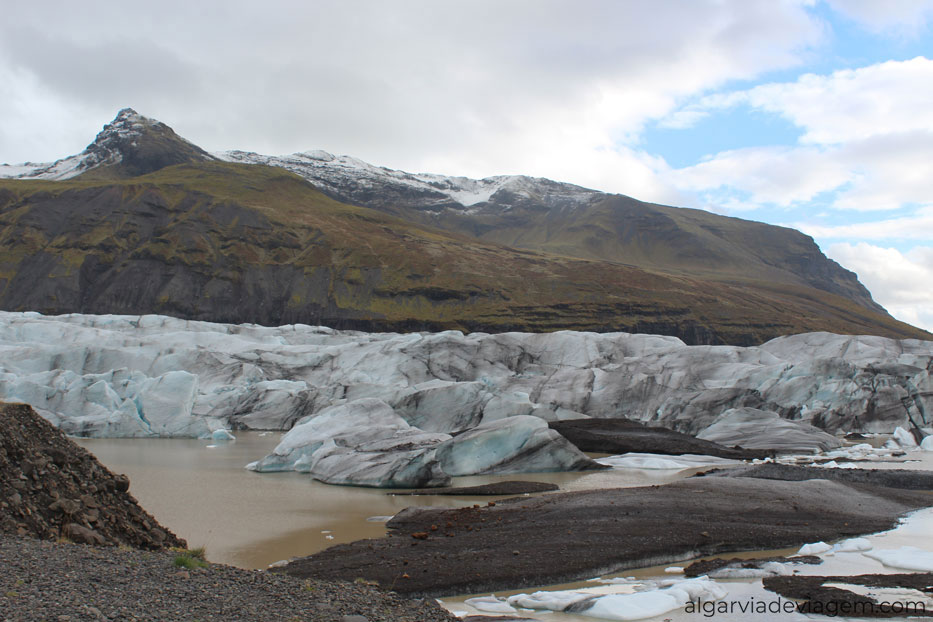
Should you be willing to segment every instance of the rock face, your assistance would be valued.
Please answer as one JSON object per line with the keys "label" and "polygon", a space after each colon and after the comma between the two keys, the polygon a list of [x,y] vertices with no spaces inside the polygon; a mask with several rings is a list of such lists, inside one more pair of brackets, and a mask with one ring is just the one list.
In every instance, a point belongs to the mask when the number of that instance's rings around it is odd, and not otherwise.
{"label": "rock face", "polygon": [[372,165],[355,158],[316,151],[273,157],[238,150],[215,155],[227,161],[280,167],[300,175],[337,200],[386,212],[415,222],[514,247],[589,259],[606,260],[652,269],[673,269],[690,273],[701,267],[707,274],[718,273],[720,278],[753,279],[756,274],[774,282],[792,282],[840,294],[870,310],[883,311],[854,274],[824,256],[812,239],[795,230],[715,215],[701,210],[689,210],[641,202],[628,196],[611,195],[566,183],[520,175],[508,175],[477,179],[400,171]]}
{"label": "rock face", "polygon": [[65,180],[93,171],[99,176],[102,172],[109,177],[131,177],[147,174],[172,165],[202,161],[210,161],[216,158],[176,134],[170,127],[158,121],[141,115],[131,108],[121,109],[112,122],[105,125],[95,139],[82,153],[47,164],[29,164],[16,167],[0,166],[0,177],[11,177],[16,179]]}
{"label": "rock face", "polygon": [[0,408],[0,532],[27,535],[44,539],[66,538],[75,542],[90,544],[126,545],[137,548],[156,550],[166,547],[185,546],[185,542],[163,527],[150,515],[142,509],[128,492],[129,481],[125,476],[113,474],[96,460],[89,452],[71,442],[27,405],[1,403]]}

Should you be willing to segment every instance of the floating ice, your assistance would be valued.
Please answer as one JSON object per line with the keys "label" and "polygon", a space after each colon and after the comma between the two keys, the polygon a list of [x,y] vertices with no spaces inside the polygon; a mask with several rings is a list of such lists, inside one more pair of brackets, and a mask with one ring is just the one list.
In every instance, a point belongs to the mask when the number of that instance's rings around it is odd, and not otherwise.
{"label": "floating ice", "polygon": [[922,572],[933,572],[933,552],[909,546],[904,546],[897,549],[877,549],[861,554],[881,562],[885,566],[907,570]]}
{"label": "floating ice", "polygon": [[544,420],[530,415],[519,415],[482,424],[439,445],[436,451],[436,456],[444,472],[454,476],[490,473],[511,473],[580,470],[597,467],[595,463],[559,434],[549,428]]}
{"label": "floating ice", "polygon": [[892,436],[894,441],[900,446],[904,448],[912,448],[917,447],[917,443],[913,435],[902,427],[898,426],[893,432]]}
{"label": "floating ice", "polygon": [[848,539],[835,544],[833,547],[834,551],[839,552],[862,552],[871,550],[873,546],[870,541],[864,538],[854,538],[852,539]]}
{"label": "floating ice", "polygon": [[775,412],[754,408],[743,407],[726,410],[708,427],[696,436],[700,438],[729,446],[737,445],[747,449],[771,449],[792,452],[810,451],[815,452],[839,447],[842,443],[837,438],[813,426],[800,422],[783,419]]}
{"label": "floating ice", "polygon": [[219,429],[212,432],[210,438],[215,441],[232,441],[236,439],[230,430],[224,429]]}
{"label": "floating ice", "polygon": [[489,613],[515,613],[518,611],[505,600],[492,595],[485,597],[477,597],[464,600],[465,604],[469,605],[478,610]]}
{"label": "floating ice", "polygon": [[800,548],[796,555],[800,556],[809,555],[819,555],[831,551],[833,547],[821,541],[820,542],[812,543],[804,545]]}
{"label": "floating ice", "polygon": [[658,582],[659,587],[638,592],[602,594],[584,590],[576,591],[541,591],[530,594],[520,594],[509,598],[508,602],[513,606],[554,611],[565,611],[586,616],[610,620],[639,620],[658,616],[682,607],[693,601],[715,601],[727,596],[724,589],[705,576],[693,579],[664,581]]}
{"label": "floating ice", "polygon": [[598,463],[615,468],[624,468],[654,470],[679,470],[710,466],[725,466],[742,463],[740,461],[703,455],[696,455],[686,454],[677,456],[643,453],[629,453],[620,455],[595,459]]}
{"label": "floating ice", "polygon": [[752,568],[729,566],[723,567],[710,572],[708,576],[715,579],[744,579],[761,578],[773,576],[786,576],[792,574],[792,572],[787,565],[779,562],[763,562],[759,566]]}

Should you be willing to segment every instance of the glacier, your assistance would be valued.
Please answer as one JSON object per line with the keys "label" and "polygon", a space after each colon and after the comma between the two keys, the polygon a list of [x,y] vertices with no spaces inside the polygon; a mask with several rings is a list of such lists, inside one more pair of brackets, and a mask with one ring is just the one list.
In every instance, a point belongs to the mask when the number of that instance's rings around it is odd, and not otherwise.
{"label": "glacier", "polygon": [[[399,483],[425,482],[434,486],[457,474],[594,467],[545,422],[588,417],[624,417],[725,443],[812,453],[839,445],[834,437],[844,432],[893,433],[898,427],[929,432],[933,421],[933,342],[815,333],[781,337],[756,347],[688,346],[675,337],[619,333],[563,332],[547,333],[367,333],[301,325],[271,327],[210,323],[153,315],[131,316],[0,312],[0,399],[26,402],[70,435],[97,437],[210,437],[244,429],[289,431],[274,452],[253,465],[259,470],[302,470],[334,483],[378,482],[381,476]],[[395,460],[404,451],[409,462]]]}

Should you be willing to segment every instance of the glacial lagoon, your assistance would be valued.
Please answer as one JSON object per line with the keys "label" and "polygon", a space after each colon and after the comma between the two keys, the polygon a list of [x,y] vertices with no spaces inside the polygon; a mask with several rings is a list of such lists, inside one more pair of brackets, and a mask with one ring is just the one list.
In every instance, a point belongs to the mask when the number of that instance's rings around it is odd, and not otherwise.
{"label": "glacial lagoon", "polygon": [[[258,474],[244,469],[245,464],[268,453],[280,439],[281,433],[240,432],[235,443],[188,439],[75,439],[113,470],[130,475],[132,494],[165,525],[188,540],[190,546],[206,546],[210,560],[246,568],[263,568],[279,560],[306,555],[338,543],[384,535],[384,519],[411,505],[459,507],[487,503],[491,497],[392,496],[384,489],[333,486],[313,481],[308,475],[292,472]],[[523,474],[519,476],[479,476],[455,478],[454,485],[471,485],[511,479],[553,482],[565,490],[636,486],[666,483],[688,476],[696,470],[622,469],[593,472]],[[683,580],[683,576],[664,572],[670,565],[640,569],[572,584],[540,587],[545,591],[578,590],[596,594],[627,594],[664,581]],[[913,546],[933,553],[933,507],[914,513],[895,530],[867,538],[877,550]],[[899,571],[859,552],[830,553],[819,566],[801,566],[798,572],[808,574],[894,573]],[[776,601],[778,596],[764,590],[759,579],[719,579],[713,583],[733,601]],[[443,597],[443,605],[457,613],[490,614],[489,604],[470,600],[490,594]],[[910,452],[908,459],[872,464],[872,468],[933,469],[933,452]],[[593,617],[556,612],[519,610],[522,615],[555,622],[593,622]],[[685,621],[710,619],[701,612],[690,614],[680,609],[647,619]],[[793,555],[797,550],[750,552],[747,556]],[[495,594],[499,599],[536,591],[527,589]],[[743,620],[743,615],[716,615],[717,620]],[[794,614],[781,620],[809,620],[801,614]]]}

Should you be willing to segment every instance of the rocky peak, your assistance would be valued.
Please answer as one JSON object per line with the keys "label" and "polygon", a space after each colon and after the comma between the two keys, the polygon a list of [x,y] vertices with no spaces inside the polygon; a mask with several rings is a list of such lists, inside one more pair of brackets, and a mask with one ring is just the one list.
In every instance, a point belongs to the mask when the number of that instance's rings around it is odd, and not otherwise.
{"label": "rocky peak", "polygon": [[69,179],[93,170],[106,169],[105,176],[120,178],[146,174],[174,164],[216,159],[205,151],[176,134],[170,127],[161,122],[141,115],[132,108],[122,108],[110,123],[106,124],[93,141],[81,153],[50,163],[38,164],[28,163],[23,165],[0,167],[0,177],[61,180]]}

